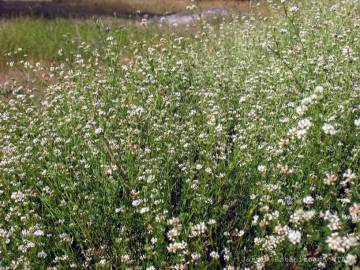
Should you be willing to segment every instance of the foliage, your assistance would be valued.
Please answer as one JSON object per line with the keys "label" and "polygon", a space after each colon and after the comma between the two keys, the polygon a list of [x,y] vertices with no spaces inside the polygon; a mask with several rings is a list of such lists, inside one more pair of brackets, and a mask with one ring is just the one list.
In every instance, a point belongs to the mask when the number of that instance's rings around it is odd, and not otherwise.
{"label": "foliage", "polygon": [[[360,129],[359,2],[355,0],[340,1],[299,1],[274,4],[273,14],[264,21],[258,20],[252,15],[215,25],[202,21],[201,30],[188,35],[174,34],[155,37],[156,42],[134,42],[129,45],[134,55],[128,63],[121,62],[121,43],[110,31],[104,38],[104,47],[100,50],[84,43],[78,46],[73,65],[55,65],[49,71],[56,80],[48,87],[39,103],[31,89],[14,87],[7,100],[0,103],[0,191],[0,266],[5,269],[23,268],[42,269],[94,268],[99,269],[264,269],[345,269],[359,262],[360,195],[359,177]],[[25,64],[15,61],[14,66]]]}

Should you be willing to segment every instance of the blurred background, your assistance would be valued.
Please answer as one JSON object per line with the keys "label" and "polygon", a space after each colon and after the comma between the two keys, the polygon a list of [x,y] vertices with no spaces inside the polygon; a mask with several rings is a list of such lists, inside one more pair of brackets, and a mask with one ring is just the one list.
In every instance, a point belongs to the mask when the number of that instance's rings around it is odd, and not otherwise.
{"label": "blurred background", "polygon": [[122,16],[133,13],[143,14],[146,13],[153,15],[167,14],[177,12],[183,12],[190,9],[191,5],[196,5],[197,8],[206,9],[215,8],[238,9],[247,9],[255,1],[233,0],[199,0],[195,1],[185,0],[80,0],[76,1],[68,0],[0,0],[0,16],[34,15],[47,17],[52,16],[80,16],[103,15],[113,15]]}
{"label": "blurred background", "polygon": [[49,78],[46,74],[38,71],[34,72],[22,66],[29,64],[44,66],[44,69],[63,62],[69,63],[76,61],[76,57],[84,46],[101,51],[106,44],[107,37],[111,35],[122,48],[122,62],[132,58],[133,52],[132,46],[137,42],[157,43],[160,38],[172,35],[176,32],[184,36],[191,35],[199,25],[198,22],[204,19],[212,21],[214,25],[219,25],[219,22],[234,14],[242,16],[246,14],[261,2],[257,1],[229,0],[100,0],[0,0],[0,85],[9,84],[16,82],[25,85],[47,84]]}

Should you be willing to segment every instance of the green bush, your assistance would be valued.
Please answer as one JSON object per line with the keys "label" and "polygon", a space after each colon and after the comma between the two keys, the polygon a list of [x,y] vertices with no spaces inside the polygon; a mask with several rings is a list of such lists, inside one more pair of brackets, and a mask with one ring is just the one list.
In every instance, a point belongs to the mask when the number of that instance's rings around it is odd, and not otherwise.
{"label": "green bush", "polygon": [[359,263],[360,180],[360,125],[359,2],[355,0],[342,1],[299,1],[274,4],[267,19],[257,19],[252,15],[215,25],[201,22],[201,30],[187,35],[175,34],[156,37],[154,42],[134,42],[129,44],[134,57],[128,62],[121,61],[121,43],[109,32],[104,39],[101,51],[85,45],[78,46],[73,65],[59,65],[50,70],[56,80],[46,90],[40,103],[29,90],[15,90],[7,101],[0,104],[0,148],[0,266],[5,269],[82,269],[315,269],[346,269]]}

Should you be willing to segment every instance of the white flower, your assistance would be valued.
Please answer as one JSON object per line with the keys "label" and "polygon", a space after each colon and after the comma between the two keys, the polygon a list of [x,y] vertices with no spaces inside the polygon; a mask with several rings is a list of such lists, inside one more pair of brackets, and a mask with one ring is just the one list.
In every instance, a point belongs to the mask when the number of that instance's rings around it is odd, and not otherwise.
{"label": "white flower", "polygon": [[129,262],[130,260],[130,256],[128,254],[124,254],[126,255],[121,256],[121,261],[124,262]]}
{"label": "white flower", "polygon": [[103,266],[107,264],[107,263],[106,259],[102,259],[99,261],[99,265]]}
{"label": "white flower", "polygon": [[245,233],[245,231],[244,230],[240,230],[240,231],[237,229],[236,229],[230,234],[234,237],[242,237]]}
{"label": "white flower", "polygon": [[331,135],[335,135],[337,132],[337,131],[334,127],[333,125],[326,123],[322,126],[322,130],[323,130],[325,134]]}
{"label": "white flower", "polygon": [[309,108],[305,105],[302,105],[298,106],[295,110],[297,114],[301,116],[304,115],[304,114],[308,109]]}
{"label": "white flower", "polygon": [[341,236],[336,232],[337,233],[332,233],[327,239],[326,241],[330,249],[334,250],[335,251],[343,253],[347,251],[348,249],[357,245],[358,244],[357,239],[353,236]]}
{"label": "white flower", "polygon": [[322,86],[317,86],[314,91],[316,94],[320,94],[323,93],[324,89]]}
{"label": "white flower", "polygon": [[35,233],[32,233],[36,236],[43,236],[44,234],[45,233],[41,230],[39,229],[33,232]]}
{"label": "white flower", "polygon": [[290,242],[295,245],[295,244],[300,243],[301,239],[301,232],[293,230],[289,230],[287,236]]}
{"label": "white flower", "polygon": [[187,243],[183,242],[173,242],[175,243],[170,243],[168,247],[167,246],[167,250],[171,253],[175,253],[179,250],[183,250],[187,247]]}
{"label": "white flower", "polygon": [[216,220],[214,219],[210,219],[208,222],[209,225],[212,225],[216,224]]}
{"label": "white flower", "polygon": [[218,253],[219,252],[213,251],[210,253],[210,257],[214,259],[218,259],[220,257]]}
{"label": "white flower", "polygon": [[307,197],[303,198],[303,203],[304,203],[308,205],[310,205],[314,203],[314,198],[311,196],[305,196]]}
{"label": "white flower", "polygon": [[177,217],[174,217],[169,220],[167,222],[168,225],[173,225],[171,226],[177,225],[180,221],[181,220]]}
{"label": "white flower", "polygon": [[350,183],[354,181],[352,180],[355,180],[357,177],[355,173],[353,173],[351,169],[347,169],[347,170],[343,175],[344,179],[345,179],[342,183],[342,185],[345,185],[350,182]]}
{"label": "white flower", "polygon": [[338,177],[332,174],[327,173],[326,175],[326,179],[325,177],[323,181],[325,183],[323,184],[330,185],[334,185],[337,181]]}
{"label": "white flower", "polygon": [[360,128],[360,118],[356,119],[355,118],[354,123],[357,128]]}
{"label": "white flower", "polygon": [[353,224],[354,223],[360,222],[360,203],[354,203],[352,207],[349,208],[351,209],[349,209],[352,220]]}
{"label": "white flower", "polygon": [[139,212],[141,214],[143,214],[149,211],[149,207],[143,207],[145,208],[141,208]]}
{"label": "white flower", "polygon": [[108,36],[106,39],[107,42],[110,42],[114,40],[115,39],[111,36]]}
{"label": "white flower", "polygon": [[20,191],[16,192],[13,192],[11,195],[11,199],[12,199],[16,202],[22,202],[25,198],[25,194]]}
{"label": "white flower", "polygon": [[95,129],[95,134],[99,134],[103,133],[103,129],[100,127]]}
{"label": "white flower", "polygon": [[329,221],[328,228],[333,231],[338,230],[341,228],[340,220],[337,214],[338,213],[332,213],[328,210],[325,212],[324,219],[325,220]]}
{"label": "white flower", "polygon": [[301,129],[305,129],[305,130],[309,129],[312,125],[311,120],[308,118],[307,118],[300,120],[298,123],[298,127]]}
{"label": "white flower", "polygon": [[258,168],[258,171],[262,173],[266,172],[266,166],[262,165],[258,165],[257,170]]}
{"label": "white flower", "polygon": [[297,224],[304,221],[308,221],[312,219],[316,214],[317,213],[313,210],[305,211],[303,209],[299,209],[295,211],[294,214],[292,214],[290,218],[290,222]]}
{"label": "white flower", "polygon": [[291,6],[289,9],[290,12],[295,13],[300,9],[296,6]]}
{"label": "white flower", "polygon": [[205,224],[203,221],[202,223],[194,225],[191,229],[190,237],[194,238],[195,237],[199,236],[205,233],[207,229]]}
{"label": "white flower", "polygon": [[180,232],[179,232],[178,228],[172,228],[167,234],[168,238],[173,241],[174,241],[177,236],[179,236]]}
{"label": "white flower", "polygon": [[255,215],[253,216],[252,225],[256,225],[258,223],[259,217],[258,215]]}
{"label": "white flower", "polygon": [[351,47],[349,46],[344,46],[342,50],[342,55],[347,59],[352,59],[354,57],[354,53]]}
{"label": "white flower", "polygon": [[48,255],[43,251],[42,251],[38,253],[37,256],[39,258],[44,258]]}
{"label": "white flower", "polygon": [[192,252],[191,257],[194,261],[200,259],[201,258],[201,254],[199,253],[193,253]]}
{"label": "white flower", "polygon": [[287,233],[289,231],[289,227],[287,226],[277,225],[276,227],[275,225],[274,232],[279,235],[283,235]]}
{"label": "white flower", "polygon": [[357,256],[352,254],[347,254],[347,255],[344,260],[344,263],[351,266],[355,264],[357,260]]}
{"label": "white flower", "polygon": [[150,240],[153,245],[157,243],[158,239],[154,237],[152,238],[150,239],[152,240]]}
{"label": "white flower", "polygon": [[132,202],[132,206],[136,207],[137,206],[141,204],[141,200],[135,200]]}

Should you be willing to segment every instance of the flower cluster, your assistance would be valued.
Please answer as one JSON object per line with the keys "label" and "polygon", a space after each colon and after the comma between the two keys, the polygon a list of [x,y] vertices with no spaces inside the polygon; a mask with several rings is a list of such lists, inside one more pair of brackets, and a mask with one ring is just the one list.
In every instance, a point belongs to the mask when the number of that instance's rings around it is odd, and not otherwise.
{"label": "flower cluster", "polygon": [[[132,42],[127,49],[133,54],[126,59],[118,30],[104,31],[103,45],[81,43],[70,61],[53,65],[49,70],[24,60],[12,60],[10,66],[48,72],[54,80],[39,94],[35,87],[14,86],[12,92],[0,101],[0,269],[304,269],[341,269],[359,265],[360,193],[358,178],[360,174],[360,67],[357,60],[360,52],[359,9],[357,0],[339,1],[268,1],[271,11],[265,22],[255,13],[209,22],[202,19],[185,29],[159,30],[147,40]],[[151,21],[146,21],[146,32],[151,30]]]}

